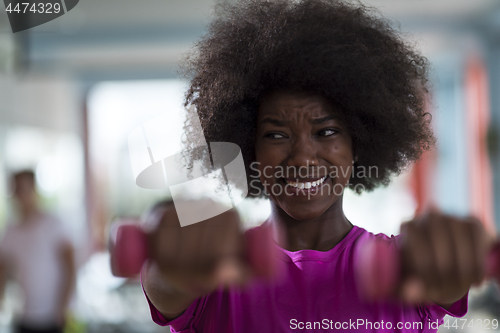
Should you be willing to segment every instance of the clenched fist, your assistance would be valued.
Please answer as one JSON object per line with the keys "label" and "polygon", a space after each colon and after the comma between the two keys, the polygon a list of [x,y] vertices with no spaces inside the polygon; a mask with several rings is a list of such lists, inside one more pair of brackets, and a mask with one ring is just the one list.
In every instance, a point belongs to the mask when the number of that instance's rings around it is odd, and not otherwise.
{"label": "clenched fist", "polygon": [[486,233],[479,221],[472,218],[463,219],[443,214],[434,209],[412,221],[404,224],[402,230],[404,235],[401,255],[403,279],[400,289],[400,293],[405,300],[414,302],[430,300],[445,307],[449,306],[464,296],[472,285],[481,283],[485,277],[487,255],[494,241]]}

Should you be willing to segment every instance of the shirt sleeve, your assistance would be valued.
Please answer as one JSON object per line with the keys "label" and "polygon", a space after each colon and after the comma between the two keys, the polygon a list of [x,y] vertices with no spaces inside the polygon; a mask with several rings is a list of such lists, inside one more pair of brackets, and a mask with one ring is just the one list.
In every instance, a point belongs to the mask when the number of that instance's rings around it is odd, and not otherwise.
{"label": "shirt sleeve", "polygon": [[442,318],[446,315],[449,315],[455,317],[463,317],[467,313],[468,309],[468,298],[469,290],[461,299],[456,302],[447,310],[437,304],[434,303],[430,305],[424,307],[424,311],[428,317],[435,320]]}
{"label": "shirt sleeve", "polygon": [[144,289],[143,282],[142,270],[141,269],[140,279],[142,288],[150,309],[152,319],[157,325],[164,326],[170,326],[171,332],[176,333],[195,333],[193,326],[194,320],[199,314],[202,310],[203,305],[205,300],[205,297],[200,298],[193,301],[189,307],[179,316],[171,320],[166,319],[160,312],[152,303],[146,293]]}
{"label": "shirt sleeve", "polygon": [[419,305],[419,311],[421,316],[425,323],[438,323],[433,325],[424,325],[428,328],[437,327],[443,324],[445,315],[459,318],[464,316],[468,310],[468,298],[469,290],[461,299],[456,302],[447,310],[437,304],[433,303],[425,305]]}

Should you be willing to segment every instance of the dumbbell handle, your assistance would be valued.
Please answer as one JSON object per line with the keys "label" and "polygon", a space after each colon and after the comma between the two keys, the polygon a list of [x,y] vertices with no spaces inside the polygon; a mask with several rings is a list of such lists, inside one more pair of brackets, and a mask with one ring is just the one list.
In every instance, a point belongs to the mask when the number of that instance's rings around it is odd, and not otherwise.
{"label": "dumbbell handle", "polygon": [[[398,285],[401,279],[401,260],[399,254],[391,248],[389,242],[382,240],[374,240],[367,244],[365,248],[361,250],[355,269],[356,273],[357,283],[361,292],[365,297],[370,299],[385,298],[395,294],[395,289]],[[494,245],[488,254],[486,261],[486,274],[487,278],[493,278],[500,282],[500,242]]]}
{"label": "dumbbell handle", "polygon": [[[150,256],[148,249],[149,235],[142,230],[137,224],[124,224],[117,227],[110,247],[112,272],[115,276],[124,277],[133,277],[139,274],[144,263]],[[269,227],[261,227],[250,230],[245,233],[246,257],[255,275],[263,277],[272,277],[276,272],[277,266],[275,261],[276,256],[272,254],[276,251],[272,232]]]}

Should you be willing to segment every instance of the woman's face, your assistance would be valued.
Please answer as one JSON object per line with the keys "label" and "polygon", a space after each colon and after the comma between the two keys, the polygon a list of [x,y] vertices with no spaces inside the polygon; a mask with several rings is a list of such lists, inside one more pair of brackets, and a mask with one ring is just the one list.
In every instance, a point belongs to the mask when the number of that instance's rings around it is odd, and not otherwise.
{"label": "woman's face", "polygon": [[311,219],[320,216],[340,198],[351,175],[353,158],[351,137],[338,112],[325,98],[313,94],[299,93],[273,92],[264,98],[259,108],[257,122],[256,153],[257,168],[260,172],[260,179],[272,201],[293,218],[299,220]]}

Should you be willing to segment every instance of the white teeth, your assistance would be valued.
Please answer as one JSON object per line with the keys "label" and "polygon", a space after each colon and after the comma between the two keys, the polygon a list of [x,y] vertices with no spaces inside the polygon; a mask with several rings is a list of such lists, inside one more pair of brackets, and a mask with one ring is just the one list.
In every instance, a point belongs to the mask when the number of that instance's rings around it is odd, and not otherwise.
{"label": "white teeth", "polygon": [[306,183],[301,182],[297,182],[287,181],[287,184],[294,187],[301,189],[309,189],[317,186],[324,182],[327,177],[326,176],[322,178],[312,182],[304,182]]}

